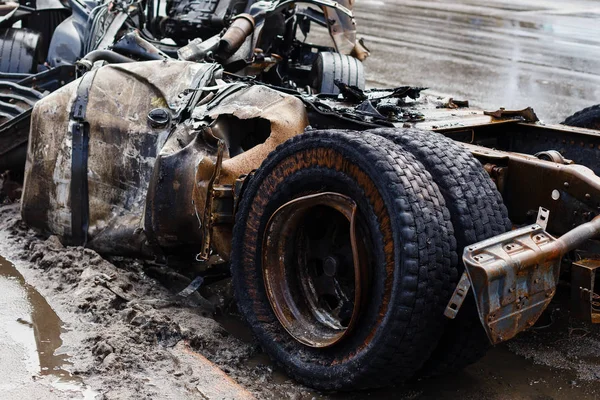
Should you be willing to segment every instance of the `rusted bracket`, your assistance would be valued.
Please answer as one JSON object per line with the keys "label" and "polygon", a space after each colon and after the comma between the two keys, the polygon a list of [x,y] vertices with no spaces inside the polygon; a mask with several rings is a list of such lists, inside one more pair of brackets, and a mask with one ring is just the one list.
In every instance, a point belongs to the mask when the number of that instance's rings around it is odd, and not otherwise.
{"label": "rusted bracket", "polygon": [[210,254],[212,227],[211,216],[214,199],[214,189],[215,183],[218,183],[220,177],[222,166],[225,144],[224,140],[219,140],[218,143],[217,157],[213,173],[208,183],[206,200],[204,210],[204,215],[202,220],[203,236],[203,242],[201,250],[197,257],[198,261],[208,261]]}
{"label": "rusted bracket", "polygon": [[234,193],[233,204],[233,217],[234,219],[240,204],[244,192],[248,186],[251,180],[254,175],[255,171],[251,171],[249,174],[240,176],[235,182],[233,189]]}
{"label": "rusted bracket", "polygon": [[[202,222],[203,236],[203,241],[201,250],[197,257],[197,261],[208,261],[210,255],[212,234],[214,226],[220,224],[233,224],[234,190],[232,185],[219,185],[221,174],[224,152],[226,144],[222,139],[218,141],[217,157],[214,171],[208,183]],[[198,209],[196,204],[196,211],[198,214]]]}
{"label": "rusted bracket", "polygon": [[[471,287],[471,283],[467,271],[465,270],[462,275],[460,280],[446,309],[444,315],[450,319],[454,319],[458,313]],[[541,227],[542,230],[545,230],[548,222],[550,211],[540,206],[536,223]],[[477,256],[474,258],[478,259],[482,256]]]}
{"label": "rusted bracket", "polygon": [[600,275],[597,274],[600,270],[600,260],[589,259],[585,259],[573,263],[571,267],[571,292],[572,312],[574,316],[588,322],[596,323],[600,323],[600,293],[597,292],[600,284]]}
{"label": "rusted bracket", "polygon": [[481,321],[492,344],[496,344],[514,337],[518,333],[534,324],[547,306],[554,295],[560,267],[561,254],[554,251],[556,239],[549,235],[538,225],[532,225],[480,242],[465,249],[463,260],[472,284]]}
{"label": "rusted bracket", "polygon": [[550,212],[549,210],[543,207],[539,207],[536,223],[538,225],[543,229],[546,230],[547,228]]}
{"label": "rusted bracket", "polygon": [[494,112],[484,111],[484,115],[490,116],[497,120],[502,120],[521,119],[525,122],[534,123],[539,121],[539,120],[532,107],[527,108],[522,110],[507,110],[502,108]]}
{"label": "rusted bracket", "polygon": [[[588,240],[600,235],[600,216],[575,228],[557,239],[548,234],[542,227],[536,224],[518,229],[489,239],[465,248],[463,260],[474,294],[481,322],[492,344],[496,344],[509,339],[534,324],[550,302],[556,291],[562,257],[568,252],[576,249]],[[592,292],[590,299],[592,303],[597,301]],[[452,301],[448,307],[452,308]]]}
{"label": "rusted bracket", "polygon": [[446,309],[444,315],[450,319],[454,319],[458,313],[471,287],[471,284],[466,270],[462,275],[460,280]]}

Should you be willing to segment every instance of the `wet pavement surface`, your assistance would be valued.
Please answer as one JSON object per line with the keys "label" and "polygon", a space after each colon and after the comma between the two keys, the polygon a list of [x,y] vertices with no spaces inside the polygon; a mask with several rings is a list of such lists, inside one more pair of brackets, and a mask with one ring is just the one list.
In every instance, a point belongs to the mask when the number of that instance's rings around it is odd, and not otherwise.
{"label": "wet pavement surface", "polygon": [[0,256],[0,341],[0,398],[13,399],[52,398],[93,398],[93,392],[85,387],[80,379],[63,368],[69,365],[68,355],[61,351],[62,322],[44,298],[35,288],[27,284],[23,277],[11,263]]}
{"label": "wet pavement surface", "polygon": [[364,37],[372,55],[366,64],[369,83],[376,86],[386,86],[392,84],[406,84],[427,87],[435,91],[471,101],[472,105],[487,108],[522,108],[532,106],[544,122],[557,123],[580,109],[600,103],[600,2],[587,0],[553,1],[543,0],[439,1],[417,0],[360,0],[355,3],[359,37]]}

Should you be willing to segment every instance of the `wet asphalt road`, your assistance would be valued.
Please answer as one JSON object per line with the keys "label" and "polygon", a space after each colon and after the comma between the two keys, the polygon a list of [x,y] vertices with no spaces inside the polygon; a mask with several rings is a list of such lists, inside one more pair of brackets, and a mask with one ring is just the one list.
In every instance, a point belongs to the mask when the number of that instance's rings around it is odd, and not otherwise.
{"label": "wet asphalt road", "polygon": [[471,101],[473,105],[488,109],[533,107],[544,122],[555,123],[583,108],[600,102],[600,1],[584,0],[490,0],[486,1],[470,0],[358,0],[355,7],[359,36],[364,38],[373,55],[366,63],[369,83],[376,86],[402,85],[406,84],[428,87],[435,91]]}
{"label": "wet asphalt road", "polygon": [[95,394],[92,390],[83,386],[80,379],[72,375],[63,368],[69,364],[68,356],[61,348],[62,322],[40,293],[32,286],[26,283],[23,277],[12,264],[0,255],[0,399],[16,400],[44,399],[49,400],[80,399],[93,399]]}

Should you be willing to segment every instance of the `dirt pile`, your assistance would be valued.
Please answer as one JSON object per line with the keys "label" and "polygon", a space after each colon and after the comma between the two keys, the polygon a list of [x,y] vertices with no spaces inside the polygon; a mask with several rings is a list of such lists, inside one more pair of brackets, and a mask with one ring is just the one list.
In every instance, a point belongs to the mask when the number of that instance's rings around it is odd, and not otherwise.
{"label": "dirt pile", "polygon": [[[106,260],[93,251],[79,247],[64,247],[55,235],[47,239],[24,225],[20,219],[17,205],[0,206],[0,252],[25,270],[26,279],[41,291],[65,323],[67,332],[62,336],[73,363],[72,373],[83,377],[85,382],[103,394],[106,399],[135,398],[203,398],[202,390],[208,390],[202,374],[197,369],[201,365],[196,357],[190,357],[190,348],[206,357],[260,398],[280,396],[291,383],[270,384],[272,369],[260,363],[247,363],[258,351],[258,345],[236,339],[211,317],[215,307],[225,302],[221,297],[212,303],[195,294],[186,298],[177,296],[147,274],[147,270],[158,267],[145,265],[142,261],[118,258]],[[174,271],[168,271],[172,275],[180,276]]]}

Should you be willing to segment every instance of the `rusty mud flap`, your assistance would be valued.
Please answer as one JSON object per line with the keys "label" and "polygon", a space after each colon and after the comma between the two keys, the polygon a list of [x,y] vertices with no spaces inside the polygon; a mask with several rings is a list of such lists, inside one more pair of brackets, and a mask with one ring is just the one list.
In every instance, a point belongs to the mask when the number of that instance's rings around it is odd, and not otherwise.
{"label": "rusty mud flap", "polygon": [[465,271],[447,307],[445,314],[448,318],[455,318],[470,288],[473,289],[479,315],[484,328],[492,344],[496,344],[511,338],[534,324],[549,304],[556,291],[561,261],[564,254],[575,249],[585,241],[600,234],[600,216],[593,220],[574,229],[557,239],[550,235],[539,224],[531,225],[488,239],[465,248],[463,256]]}

